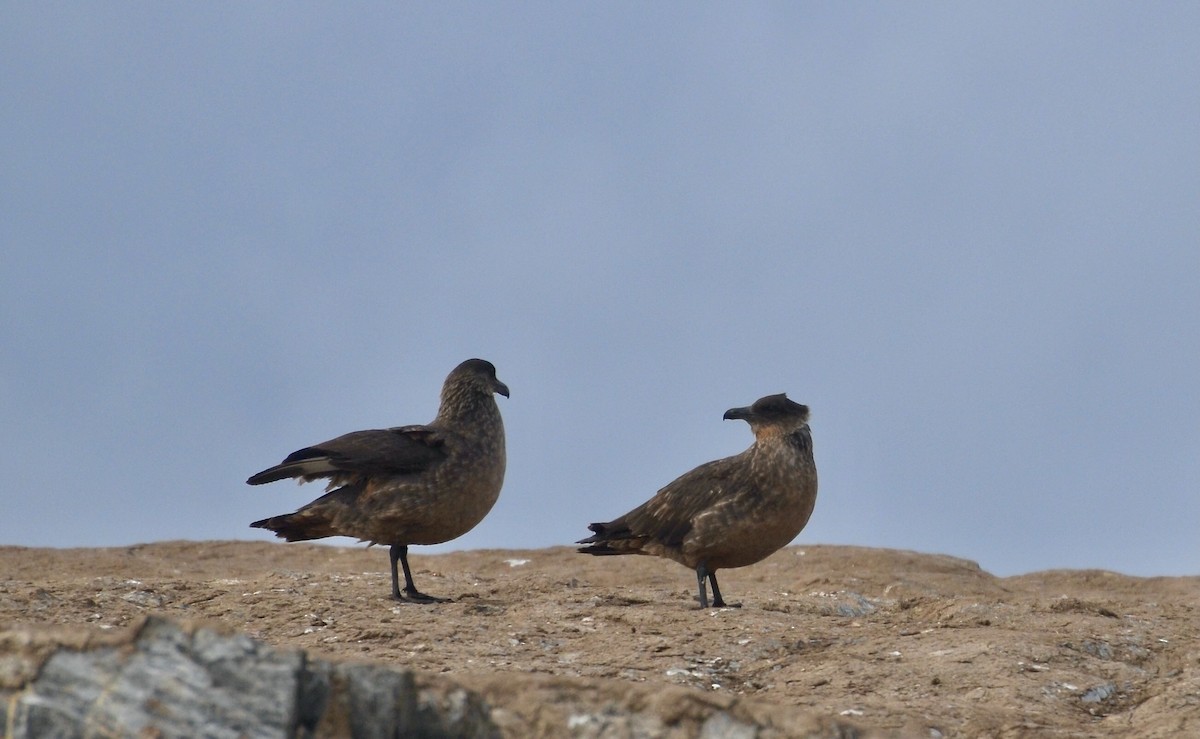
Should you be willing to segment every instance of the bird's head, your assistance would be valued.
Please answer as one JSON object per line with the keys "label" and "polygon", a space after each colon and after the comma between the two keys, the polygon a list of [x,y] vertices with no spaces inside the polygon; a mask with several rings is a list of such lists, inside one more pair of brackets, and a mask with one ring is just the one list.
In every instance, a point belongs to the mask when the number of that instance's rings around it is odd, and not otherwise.
{"label": "bird's head", "polygon": [[809,406],[797,403],[787,398],[784,393],[762,397],[749,406],[732,408],[725,412],[723,419],[739,419],[747,421],[757,436],[760,431],[772,430],[782,433],[787,433],[807,422],[809,417]]}
{"label": "bird's head", "polygon": [[507,386],[497,378],[495,368],[492,363],[482,359],[474,358],[463,362],[452,371],[446,381],[447,386],[454,384],[462,384],[488,394],[497,393],[507,398],[510,394]]}

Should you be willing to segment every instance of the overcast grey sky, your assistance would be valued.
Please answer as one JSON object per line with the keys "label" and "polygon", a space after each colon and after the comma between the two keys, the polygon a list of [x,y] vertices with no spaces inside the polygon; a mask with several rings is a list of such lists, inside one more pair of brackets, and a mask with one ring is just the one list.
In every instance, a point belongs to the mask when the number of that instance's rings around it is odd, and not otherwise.
{"label": "overcast grey sky", "polygon": [[810,406],[822,487],[813,519],[797,541],[905,548],[971,558],[998,575],[1065,566],[1143,574],[1200,574],[1200,25],[1200,3],[354,3],[5,3],[0,6],[0,446],[4,451],[0,545],[107,546],[166,539],[268,539],[248,522],[292,510],[321,493],[319,485],[246,487],[244,479],[296,449],[348,431],[432,420],[444,374],[468,356],[493,360],[513,397],[499,400],[508,431],[509,472],[498,506],[473,532],[442,548],[537,547],[573,542],[697,464],[743,450],[752,440],[746,424],[720,420],[726,409],[778,391]]}

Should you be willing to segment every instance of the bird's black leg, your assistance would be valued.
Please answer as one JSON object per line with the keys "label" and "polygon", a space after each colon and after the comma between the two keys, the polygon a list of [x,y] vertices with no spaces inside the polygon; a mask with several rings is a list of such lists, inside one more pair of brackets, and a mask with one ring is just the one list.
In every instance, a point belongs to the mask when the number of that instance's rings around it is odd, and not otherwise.
{"label": "bird's black leg", "polygon": [[706,579],[709,575],[706,566],[701,563],[696,569],[698,584],[700,608],[705,610],[709,607],[707,595]]}
{"label": "bird's black leg", "polygon": [[401,557],[405,557],[405,562],[404,566],[406,578],[411,584],[411,578],[406,560],[406,546],[392,545],[389,552],[391,571],[392,595],[393,599],[398,600],[403,600],[399,587],[397,566],[397,562]]}
{"label": "bird's black leg", "polygon": [[710,572],[708,575],[708,579],[711,585],[713,596],[713,606],[718,608],[725,607],[725,603],[720,592],[715,574],[715,572]]}
{"label": "bird's black leg", "polygon": [[727,605],[724,601],[718,587],[715,572],[709,572],[708,577],[713,594],[713,606],[720,608],[726,607],[737,608],[742,608],[742,603],[736,603]]}
{"label": "bird's black leg", "polygon": [[[392,584],[392,597],[397,600],[405,600],[422,603],[449,602],[449,598],[438,598],[420,593],[415,586],[407,559],[407,545],[393,545],[390,549]],[[402,596],[399,586],[397,567],[397,560],[402,567],[405,579],[405,587]]]}
{"label": "bird's black leg", "polygon": [[[700,607],[703,609],[709,608],[706,585],[711,585],[712,593],[713,597],[712,606],[716,608],[723,608],[727,606],[722,597],[714,571],[710,571],[705,564],[701,564],[696,569],[698,583]],[[734,608],[740,607],[740,604],[733,604]]]}

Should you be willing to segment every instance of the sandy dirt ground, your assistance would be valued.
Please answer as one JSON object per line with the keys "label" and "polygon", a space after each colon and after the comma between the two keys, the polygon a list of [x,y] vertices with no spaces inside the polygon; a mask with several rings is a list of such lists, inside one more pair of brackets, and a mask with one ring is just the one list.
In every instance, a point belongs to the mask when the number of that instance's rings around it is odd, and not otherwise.
{"label": "sandy dirt ground", "polygon": [[113,549],[37,549],[0,546],[0,629],[27,624],[52,624],[104,631],[130,626],[148,612],[180,620],[220,623],[282,648],[302,648],[321,657],[390,663],[411,668],[433,680],[448,678],[486,695],[506,736],[588,734],[588,716],[562,715],[563,691],[588,692],[601,704],[703,701],[850,721],[865,729],[903,736],[1200,736],[1200,578],[1137,578],[1101,571],[1051,571],[997,579],[964,559],[900,551],[828,546],[789,547],[756,566],[719,573],[725,599],[742,607],[699,611],[693,574],[676,564],[648,557],[595,558],[566,549],[484,550],[410,557],[419,589],[454,601],[430,606],[391,601],[386,549],[254,542],[164,542]]}

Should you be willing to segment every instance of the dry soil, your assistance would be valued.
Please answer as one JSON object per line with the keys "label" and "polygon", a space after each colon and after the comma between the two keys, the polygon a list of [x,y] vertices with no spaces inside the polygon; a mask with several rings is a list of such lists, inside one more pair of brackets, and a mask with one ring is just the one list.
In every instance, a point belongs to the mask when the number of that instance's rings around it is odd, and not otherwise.
{"label": "dry soil", "polygon": [[0,547],[0,629],[27,624],[53,624],[103,631],[130,626],[148,612],[187,621],[217,622],[282,648],[302,648],[322,657],[383,662],[414,669],[431,681],[448,678],[483,693],[497,709],[495,717],[508,736],[600,735],[612,728],[602,711],[666,701],[738,707],[787,733],[796,715],[852,721],[865,729],[906,736],[1200,736],[1200,577],[1138,578],[1102,571],[1050,571],[998,579],[965,559],[901,551],[829,546],[788,547],[756,566],[719,573],[723,595],[741,608],[698,610],[692,573],[674,563],[647,557],[595,558],[568,549],[483,550],[410,557],[419,589],[454,601],[430,606],[391,601],[385,548],[224,541],[166,542],[111,549],[47,549]]}

